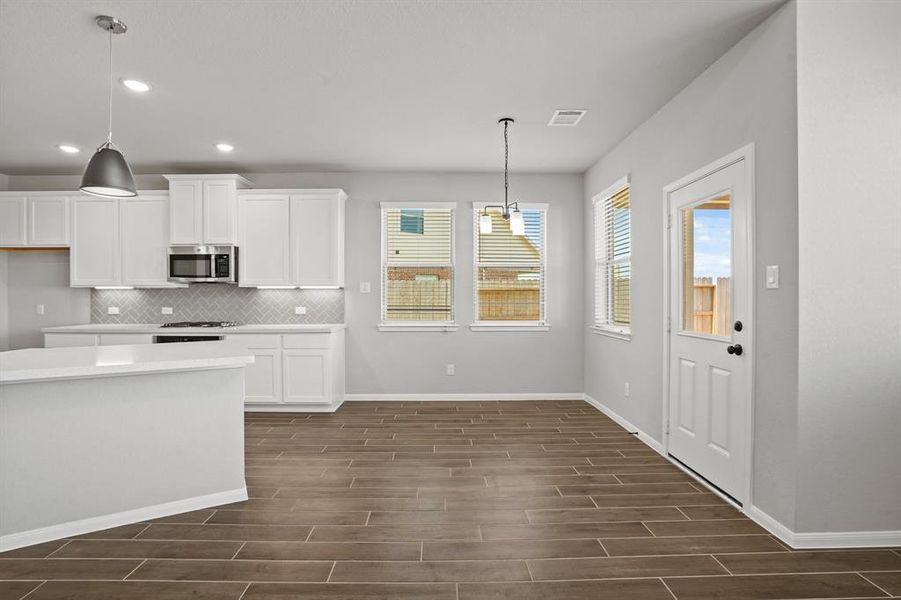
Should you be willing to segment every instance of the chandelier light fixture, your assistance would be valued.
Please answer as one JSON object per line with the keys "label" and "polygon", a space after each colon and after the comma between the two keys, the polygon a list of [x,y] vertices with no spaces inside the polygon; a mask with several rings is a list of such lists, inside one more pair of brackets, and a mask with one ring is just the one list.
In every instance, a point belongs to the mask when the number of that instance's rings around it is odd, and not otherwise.
{"label": "chandelier light fixture", "polygon": [[109,66],[108,79],[109,87],[108,106],[109,124],[107,141],[99,147],[88,163],[82,178],[81,191],[92,195],[104,197],[135,197],[137,193],[133,175],[123,155],[112,141],[112,92],[113,88],[112,71],[113,58],[112,49],[113,34],[124,34],[127,30],[125,23],[113,17],[101,15],[95,19],[98,26],[109,33]]}
{"label": "chandelier light fixture", "polygon": [[479,229],[482,234],[492,234],[492,218],[487,209],[501,209],[502,217],[510,222],[511,234],[518,236],[525,236],[525,225],[523,215],[518,206],[517,202],[509,202],[509,178],[508,174],[509,156],[508,127],[514,122],[514,118],[506,117],[498,119],[498,123],[503,125],[504,131],[504,205],[488,205],[484,207],[479,218]]}

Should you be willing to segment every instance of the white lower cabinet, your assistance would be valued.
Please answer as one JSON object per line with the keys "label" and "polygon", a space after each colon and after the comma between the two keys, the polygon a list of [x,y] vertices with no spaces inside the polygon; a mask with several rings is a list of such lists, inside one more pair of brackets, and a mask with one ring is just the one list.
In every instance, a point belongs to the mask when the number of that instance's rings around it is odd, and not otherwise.
{"label": "white lower cabinet", "polygon": [[103,346],[112,345],[148,344],[153,343],[153,336],[149,334],[119,333],[115,334],[99,334],[99,345]]}
{"label": "white lower cabinet", "polygon": [[254,363],[247,366],[245,372],[245,403],[277,403],[281,401],[282,395],[282,371],[281,350],[262,349],[251,349],[254,356]]}
{"label": "white lower cabinet", "polygon": [[289,403],[322,404],[329,404],[331,395],[329,387],[330,377],[329,354],[328,350],[314,349],[292,349],[283,351],[284,393],[284,402]]}

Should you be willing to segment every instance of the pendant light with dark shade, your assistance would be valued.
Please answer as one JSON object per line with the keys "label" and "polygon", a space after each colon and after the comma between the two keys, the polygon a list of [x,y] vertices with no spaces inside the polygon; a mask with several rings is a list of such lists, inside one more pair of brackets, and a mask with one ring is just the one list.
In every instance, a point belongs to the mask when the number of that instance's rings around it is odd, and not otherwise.
{"label": "pendant light with dark shade", "polygon": [[97,16],[96,21],[98,26],[108,32],[109,38],[109,103],[108,107],[109,117],[108,137],[106,142],[100,146],[90,160],[83,175],[80,189],[84,192],[93,195],[104,197],[135,197],[137,193],[133,175],[124,157],[112,141],[112,34],[123,34],[127,31],[127,27],[121,20],[108,16]]}
{"label": "pendant light with dark shade", "polygon": [[489,205],[484,207],[479,219],[479,229],[482,234],[492,234],[492,217],[488,212],[488,208],[500,208],[504,219],[509,221],[512,235],[521,236],[525,235],[525,226],[523,214],[519,209],[517,201],[510,203],[508,197],[509,180],[508,173],[509,154],[508,131],[508,126],[514,122],[513,118],[505,117],[498,120],[498,123],[503,125],[504,129],[504,205]]}

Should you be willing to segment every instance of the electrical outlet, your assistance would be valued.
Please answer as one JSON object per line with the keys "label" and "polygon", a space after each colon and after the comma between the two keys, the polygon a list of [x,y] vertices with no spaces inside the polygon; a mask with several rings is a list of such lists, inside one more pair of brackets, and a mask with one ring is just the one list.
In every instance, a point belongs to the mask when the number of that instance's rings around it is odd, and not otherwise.
{"label": "electrical outlet", "polygon": [[161,314],[166,315],[172,315],[173,313],[173,308],[171,307],[161,307]]}
{"label": "electrical outlet", "polygon": [[107,314],[110,315],[119,315],[120,313],[119,307],[113,306],[109,306],[107,309]]}
{"label": "electrical outlet", "polygon": [[630,386],[629,382],[625,382],[624,387],[624,395],[626,398],[630,397]]}
{"label": "electrical outlet", "polygon": [[446,367],[446,374],[449,376],[454,376],[455,374],[455,365],[453,364],[447,364]]}
{"label": "electrical outlet", "polygon": [[305,306],[295,306],[294,309],[294,314],[297,315],[306,315],[307,310]]}
{"label": "electrical outlet", "polygon": [[371,293],[371,286],[370,282],[360,282],[359,287],[360,294],[361,293]]}
{"label": "electrical outlet", "polygon": [[36,304],[35,307],[35,313],[38,315],[44,315],[45,313],[45,305],[43,304]]}

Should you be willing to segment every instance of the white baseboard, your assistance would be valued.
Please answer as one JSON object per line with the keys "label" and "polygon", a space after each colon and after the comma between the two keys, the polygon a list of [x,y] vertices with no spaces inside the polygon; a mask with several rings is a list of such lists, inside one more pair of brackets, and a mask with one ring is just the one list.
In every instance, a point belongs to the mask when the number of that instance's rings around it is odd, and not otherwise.
{"label": "white baseboard", "polygon": [[550,400],[581,400],[585,397],[580,391],[571,393],[478,393],[414,394],[346,394],[346,401],[519,401]]}
{"label": "white baseboard", "polygon": [[336,404],[264,404],[245,403],[244,412],[269,412],[292,413],[331,413],[336,411],[344,402]]}
{"label": "white baseboard", "polygon": [[139,522],[220,505],[247,500],[248,496],[246,486],[236,489],[159,504],[151,506],[54,525],[38,529],[0,536],[0,552],[54,540]]}
{"label": "white baseboard", "polygon": [[[813,533],[795,532],[755,506],[750,505],[746,507],[739,507],[749,518],[794,549],[816,549],[870,547],[901,547],[901,531],[822,532]],[[584,400],[628,430],[637,432],[637,437],[649,447],[666,457],[663,446],[603,403],[585,394]],[[689,475],[696,479],[697,477],[678,463],[666,458]],[[712,492],[722,497],[721,493],[710,487],[703,480],[697,479]]]}
{"label": "white baseboard", "polygon": [[901,546],[901,531],[867,531],[845,532],[795,532],[777,520],[755,506],[749,506],[745,513],[751,519],[794,549],[819,549],[842,548],[877,547],[894,547]]}
{"label": "white baseboard", "polygon": [[661,455],[666,456],[664,449],[661,443],[640,429],[598,400],[587,394],[583,394],[583,399],[588,403],[600,411],[630,432],[637,432],[638,439]]}

